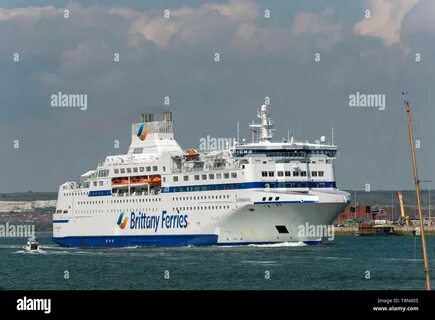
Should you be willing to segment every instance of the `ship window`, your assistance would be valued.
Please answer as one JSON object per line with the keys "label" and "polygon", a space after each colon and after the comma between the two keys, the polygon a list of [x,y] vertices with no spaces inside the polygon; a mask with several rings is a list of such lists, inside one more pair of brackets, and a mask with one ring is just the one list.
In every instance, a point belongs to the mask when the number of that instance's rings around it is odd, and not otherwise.
{"label": "ship window", "polygon": [[311,176],[316,177],[317,177],[317,171],[312,171],[311,174]]}
{"label": "ship window", "polygon": [[214,174],[209,174],[209,179],[214,179]]}
{"label": "ship window", "polygon": [[307,172],[305,171],[301,171],[301,176],[303,177],[307,176]]}
{"label": "ship window", "polygon": [[262,201],[266,201],[266,197],[264,197],[263,196]]}
{"label": "ship window", "polygon": [[189,176],[184,176],[183,179],[185,181],[189,181]]}
{"label": "ship window", "polygon": [[269,177],[273,177],[274,176],[274,172],[273,171],[269,171],[268,173]]}
{"label": "ship window", "polygon": [[93,183],[93,186],[97,186],[97,182],[95,180]]}
{"label": "ship window", "polygon": [[136,167],[134,167],[133,170],[134,173],[137,173],[138,172],[138,168]]}
{"label": "ship window", "polygon": [[278,171],[277,173],[279,177],[280,177],[284,176],[284,172],[282,171]]}
{"label": "ship window", "polygon": [[321,178],[322,177],[324,176],[324,172],[323,171],[319,171],[318,174]]}
{"label": "ship window", "polygon": [[103,185],[103,181],[99,181],[99,185],[102,186]]}
{"label": "ship window", "polygon": [[205,175],[201,175],[201,179],[204,180],[208,179],[207,178],[207,175],[203,174]]}
{"label": "ship window", "polygon": [[125,168],[121,168],[120,171],[121,169],[121,173],[125,173]]}
{"label": "ship window", "polygon": [[117,174],[119,173],[119,169],[114,169],[114,173]]}
{"label": "ship window", "polygon": [[227,179],[229,178],[229,173],[224,173],[224,178]]}
{"label": "ship window", "polygon": [[156,166],[151,167],[153,168],[153,171],[157,171],[158,169],[158,167]]}
{"label": "ship window", "polygon": [[163,182],[166,182],[166,177],[163,177]]}
{"label": "ship window", "polygon": [[194,180],[199,180],[199,175],[194,175]]}
{"label": "ship window", "polygon": [[262,171],[262,177],[267,177],[267,171]]}
{"label": "ship window", "polygon": [[237,178],[237,173],[233,172],[232,174],[231,172],[231,177],[233,178]]}
{"label": "ship window", "polygon": [[134,148],[133,153],[134,154],[141,154],[143,150],[143,148]]}
{"label": "ship window", "polygon": [[291,171],[285,171],[285,176],[288,176],[286,177],[291,176]]}
{"label": "ship window", "polygon": [[146,167],[146,171],[149,172],[151,171],[151,167]]}
{"label": "ship window", "polygon": [[165,166],[162,167],[163,171],[164,173],[165,171]]}
{"label": "ship window", "polygon": [[216,179],[221,179],[222,178],[222,174],[218,173],[220,174],[216,174]]}
{"label": "ship window", "polygon": [[98,173],[98,177],[107,177],[109,174],[109,170],[107,169],[103,170],[99,170]]}
{"label": "ship window", "polygon": [[173,181],[176,182],[178,181],[178,176],[173,176]]}
{"label": "ship window", "polygon": [[144,167],[140,167],[139,170],[139,172],[144,172]]}
{"label": "ship window", "polygon": [[295,177],[299,176],[299,172],[297,171],[293,171],[293,176]]}
{"label": "ship window", "polygon": [[131,168],[127,168],[127,173],[131,173]]}

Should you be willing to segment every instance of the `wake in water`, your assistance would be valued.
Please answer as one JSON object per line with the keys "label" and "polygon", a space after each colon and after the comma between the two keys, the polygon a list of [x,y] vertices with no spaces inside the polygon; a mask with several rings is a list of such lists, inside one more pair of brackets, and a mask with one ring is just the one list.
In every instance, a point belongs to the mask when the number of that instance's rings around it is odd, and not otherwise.
{"label": "wake in water", "polygon": [[302,242],[281,242],[283,243],[263,244],[258,244],[238,245],[222,245],[216,246],[214,247],[221,248],[233,248],[252,247],[263,248],[290,247],[297,247],[306,246],[306,244]]}
{"label": "wake in water", "polygon": [[263,248],[272,247],[297,247],[306,246],[306,244],[302,242],[282,242],[284,243],[267,244],[263,244],[259,245],[253,244],[248,245],[248,246],[253,247],[259,247]]}
{"label": "wake in water", "polygon": [[242,261],[242,263],[247,263],[257,265],[271,265],[279,263],[276,261],[261,261],[249,260],[245,260],[247,261]]}
{"label": "wake in water", "polygon": [[39,249],[40,250],[35,250],[31,251],[23,250],[16,251],[15,253],[24,254],[30,254],[32,255],[45,254],[49,252],[43,250]]}

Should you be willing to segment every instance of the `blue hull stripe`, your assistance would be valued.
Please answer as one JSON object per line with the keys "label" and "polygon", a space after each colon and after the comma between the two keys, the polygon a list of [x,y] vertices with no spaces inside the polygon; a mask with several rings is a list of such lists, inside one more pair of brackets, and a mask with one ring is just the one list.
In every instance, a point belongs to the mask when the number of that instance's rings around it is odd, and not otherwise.
{"label": "blue hull stripe", "polygon": [[[296,182],[249,182],[239,183],[211,184],[205,185],[166,187],[162,188],[162,193],[184,192],[205,191],[227,190],[244,189],[285,188],[336,188],[336,184],[335,181],[314,182],[310,181],[300,182]],[[111,190],[99,190],[95,191],[90,191],[88,194],[89,197],[111,196]]]}
{"label": "blue hull stripe", "polygon": [[67,223],[70,221],[68,220],[53,220],[53,223]]}
{"label": "blue hull stripe", "polygon": [[313,240],[315,241],[305,241],[303,242],[307,245],[320,245],[321,243],[321,241],[317,240]]}
{"label": "blue hull stripe", "polygon": [[218,236],[214,234],[196,234],[194,235],[163,235],[141,236],[82,236],[60,237],[53,237],[53,242],[65,247],[86,247],[90,248],[113,247],[131,247],[135,246],[148,247],[174,247],[194,245],[195,246],[216,245]]}
{"label": "blue hull stripe", "polygon": [[312,182],[313,181],[296,182],[250,182],[236,183],[214,184],[203,185],[187,186],[166,187],[162,188],[162,193],[181,192],[207,191],[222,190],[249,189],[274,188],[336,188],[336,184],[335,181]]}
{"label": "blue hull stripe", "polygon": [[[212,246],[216,245],[221,246],[234,246],[254,244],[256,245],[271,244],[275,244],[280,242],[245,242],[223,243],[217,243],[218,236],[213,234],[198,234],[196,235],[176,235],[142,236],[82,236],[60,237],[53,237],[53,242],[61,246],[66,247],[96,248],[113,247],[132,247],[136,246],[143,247],[177,247],[193,245],[194,246]],[[305,244],[310,245],[320,244],[320,241],[304,241]]]}

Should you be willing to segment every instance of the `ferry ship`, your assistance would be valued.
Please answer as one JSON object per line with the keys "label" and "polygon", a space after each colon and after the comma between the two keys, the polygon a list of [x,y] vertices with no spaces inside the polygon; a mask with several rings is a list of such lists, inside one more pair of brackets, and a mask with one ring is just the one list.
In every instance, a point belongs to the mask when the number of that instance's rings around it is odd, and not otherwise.
{"label": "ferry ship", "polygon": [[126,154],[109,156],[93,170],[82,174],[79,182],[66,182],[59,187],[57,206],[53,219],[53,241],[61,246],[74,247],[183,246],[266,244],[290,242],[310,244],[319,244],[325,238],[316,234],[301,233],[301,227],[330,225],[350,201],[350,194],[337,188],[334,174],[337,146],[326,143],[325,136],[313,143],[297,141],[293,138],[276,142],[272,141],[274,126],[269,113],[269,105],[262,105],[257,114],[260,123],[250,125],[254,133],[252,142],[237,143],[227,149],[201,153],[192,148],[184,152],[174,138],[174,124],[171,112],[163,112],[160,120],[154,121],[154,114],[143,114],[141,123],[132,124],[130,148]]}

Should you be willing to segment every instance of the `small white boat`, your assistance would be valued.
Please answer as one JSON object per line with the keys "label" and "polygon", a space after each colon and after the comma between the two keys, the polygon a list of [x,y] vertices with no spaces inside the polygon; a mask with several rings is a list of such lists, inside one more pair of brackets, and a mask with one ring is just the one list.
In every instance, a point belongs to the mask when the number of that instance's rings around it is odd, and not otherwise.
{"label": "small white boat", "polygon": [[23,247],[24,250],[28,252],[37,253],[44,252],[40,249],[39,245],[39,243],[37,239],[38,238],[33,237],[28,239],[26,246]]}

